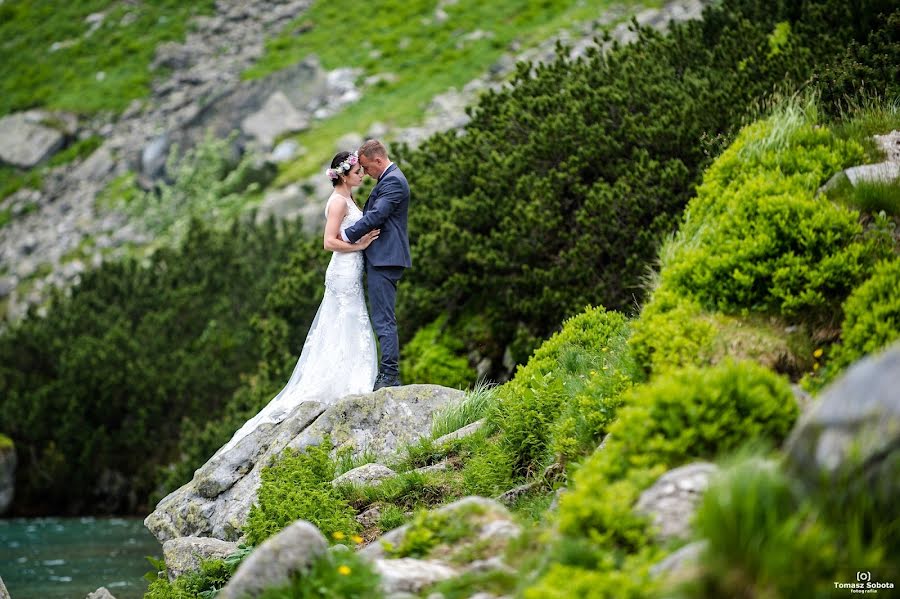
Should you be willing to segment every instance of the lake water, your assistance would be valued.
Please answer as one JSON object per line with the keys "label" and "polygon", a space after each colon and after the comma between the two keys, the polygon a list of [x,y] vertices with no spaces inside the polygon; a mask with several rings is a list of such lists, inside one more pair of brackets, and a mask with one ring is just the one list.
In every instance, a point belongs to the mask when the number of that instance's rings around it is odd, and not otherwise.
{"label": "lake water", "polygon": [[38,519],[0,519],[0,575],[9,591],[11,599],[84,599],[87,594],[102,586],[106,586],[117,599],[140,599],[148,586],[142,575],[154,568],[145,557],[162,558],[161,544],[147,531],[140,519],[126,518],[42,518]]}

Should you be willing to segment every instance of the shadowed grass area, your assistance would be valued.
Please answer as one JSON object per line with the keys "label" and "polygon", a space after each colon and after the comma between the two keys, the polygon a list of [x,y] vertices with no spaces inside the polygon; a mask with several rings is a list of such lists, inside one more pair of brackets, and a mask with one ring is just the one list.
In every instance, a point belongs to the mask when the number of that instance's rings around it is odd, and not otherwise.
{"label": "shadowed grass area", "polygon": [[[365,90],[364,99],[336,116],[316,123],[296,139],[310,151],[283,170],[280,181],[284,183],[314,173],[332,152],[335,141],[350,130],[365,134],[373,123],[381,122],[394,127],[411,125],[420,121],[433,97],[453,87],[460,87],[483,73],[516,43],[522,48],[531,46],[564,28],[601,17],[614,3],[608,0],[545,0],[541,2],[522,0],[499,0],[489,3],[472,0],[442,3],[426,0],[401,1],[389,0],[367,4],[364,9],[352,10],[341,4],[317,3],[284,29],[284,33],[268,42],[265,56],[243,75],[249,79],[260,77],[295,63],[310,54],[317,54],[326,69],[350,66],[361,68],[363,77],[379,74],[390,74],[391,78]],[[630,0],[621,4],[639,6],[659,6],[658,0],[640,3]]]}
{"label": "shadowed grass area", "polygon": [[[189,16],[209,12],[214,4],[212,0],[181,2],[177,0],[158,0],[136,3],[105,0],[85,0],[67,3],[50,0],[33,0],[0,3],[0,115],[37,106],[83,113],[95,113],[101,111],[121,112],[133,99],[147,95],[152,77],[149,67],[156,47],[160,42],[183,39]],[[103,17],[94,31],[95,17],[89,22],[87,17],[103,12]]]}

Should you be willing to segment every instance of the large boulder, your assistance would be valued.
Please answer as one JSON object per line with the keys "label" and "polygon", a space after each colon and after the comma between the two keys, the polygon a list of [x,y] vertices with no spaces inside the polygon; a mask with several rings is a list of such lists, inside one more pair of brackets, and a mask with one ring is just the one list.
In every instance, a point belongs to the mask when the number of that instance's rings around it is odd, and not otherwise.
{"label": "large boulder", "polygon": [[900,342],[881,354],[868,357],[851,366],[844,375],[823,391],[815,405],[802,415],[786,443],[787,465],[797,477],[812,489],[845,489],[848,493],[861,492],[885,515],[899,513],[897,498],[900,493],[900,384]]}
{"label": "large boulder", "polygon": [[61,132],[44,124],[45,114],[39,111],[30,111],[8,115],[0,118],[0,163],[6,163],[19,168],[32,168],[48,158],[54,153],[63,147],[65,137]]}
{"label": "large boulder", "polygon": [[316,527],[306,521],[297,521],[263,543],[244,560],[228,583],[218,595],[218,599],[242,599],[259,595],[267,588],[287,584],[293,574],[307,570],[316,558],[326,553],[328,548],[328,542]]}
{"label": "large boulder", "polygon": [[649,488],[640,495],[635,507],[637,511],[650,517],[658,537],[663,540],[675,538],[687,538],[690,534],[690,523],[703,494],[709,485],[709,479],[719,470],[716,465],[704,462],[697,462],[676,468],[665,473]]}
{"label": "large boulder", "polygon": [[164,498],[145,520],[145,525],[160,541],[189,536],[211,537],[231,541],[238,539],[260,485],[262,469],[287,448],[299,450],[322,443],[326,436],[330,438],[333,450],[348,450],[356,457],[368,452],[378,457],[390,457],[402,447],[430,433],[432,413],[462,396],[462,391],[433,385],[410,385],[383,389],[376,392],[344,397],[331,406],[315,402],[302,402],[279,424],[263,424],[226,451],[220,450],[209,461],[196,471],[193,480]]}
{"label": "large boulder", "polygon": [[238,547],[237,543],[224,541],[212,538],[194,537],[182,537],[184,538],[171,539],[163,543],[163,554],[169,580],[171,581],[187,572],[199,571],[202,560],[217,559],[223,559],[234,553]]}

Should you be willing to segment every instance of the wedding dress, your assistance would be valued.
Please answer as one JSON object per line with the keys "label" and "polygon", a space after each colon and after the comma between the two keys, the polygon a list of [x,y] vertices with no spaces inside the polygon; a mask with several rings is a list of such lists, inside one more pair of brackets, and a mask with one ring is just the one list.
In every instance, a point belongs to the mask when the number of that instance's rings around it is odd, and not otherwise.
{"label": "wedding dress", "polygon": [[[347,395],[371,391],[377,374],[377,354],[375,340],[365,302],[362,282],[363,264],[363,251],[349,252],[334,252],[325,275],[325,293],[309,331],[297,363],[287,384],[257,415],[243,425],[217,453],[223,453],[263,423],[280,423],[300,402],[313,401],[330,404]],[[349,209],[339,226],[342,230],[362,218],[363,213],[352,200],[335,192],[328,198],[325,212],[333,201],[344,201]]]}

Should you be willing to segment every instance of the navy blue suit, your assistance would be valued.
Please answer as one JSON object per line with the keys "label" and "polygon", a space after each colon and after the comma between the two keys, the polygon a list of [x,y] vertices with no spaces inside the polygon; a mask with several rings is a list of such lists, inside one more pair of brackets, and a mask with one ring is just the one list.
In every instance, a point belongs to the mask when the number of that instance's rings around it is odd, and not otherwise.
{"label": "navy blue suit", "polygon": [[373,326],[378,337],[381,353],[379,371],[387,377],[396,377],[399,373],[399,344],[395,314],[396,288],[405,268],[412,267],[407,226],[410,193],[407,180],[398,167],[392,164],[385,170],[372,190],[364,206],[362,218],[343,232],[353,244],[372,229],[380,229],[379,237],[364,252],[366,262],[367,288]]}

